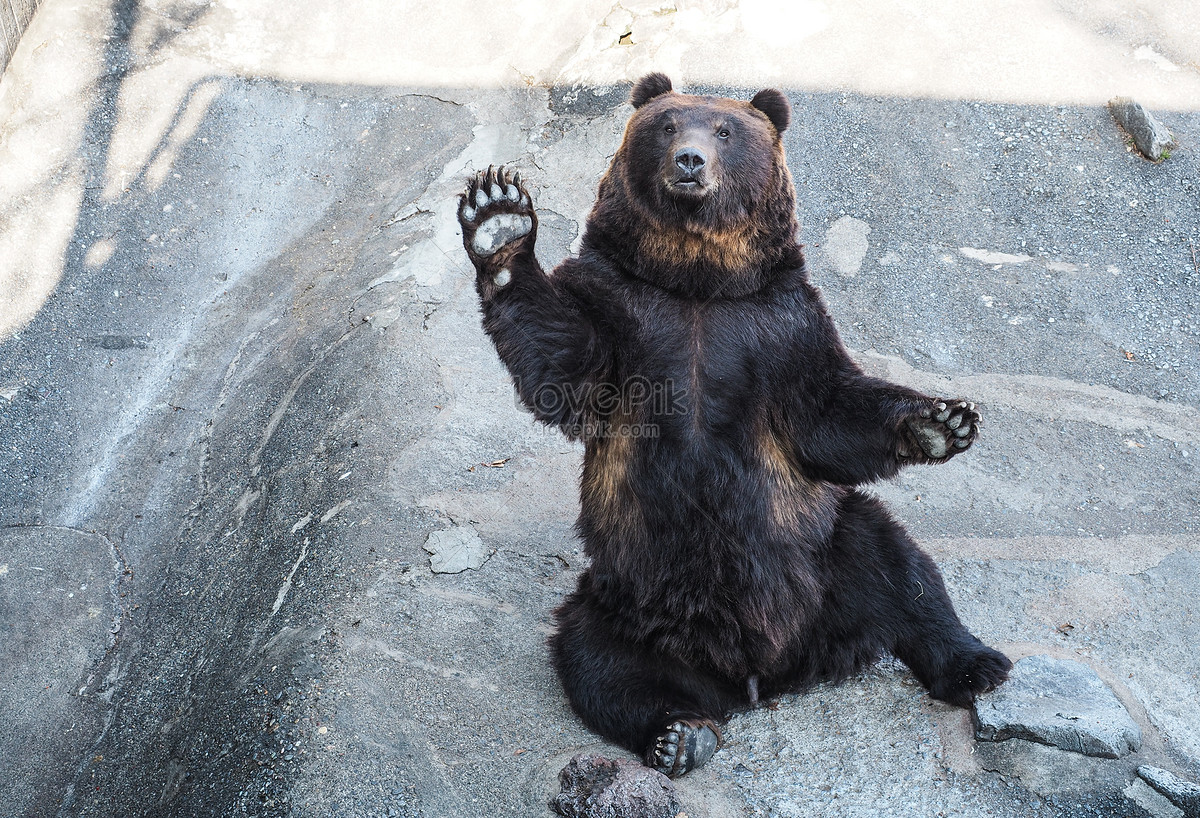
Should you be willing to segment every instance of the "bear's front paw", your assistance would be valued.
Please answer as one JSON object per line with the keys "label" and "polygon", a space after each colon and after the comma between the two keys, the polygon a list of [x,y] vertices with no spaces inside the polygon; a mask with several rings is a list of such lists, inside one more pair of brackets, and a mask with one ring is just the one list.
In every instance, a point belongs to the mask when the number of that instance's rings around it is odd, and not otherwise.
{"label": "bear's front paw", "polygon": [[901,450],[900,457],[932,461],[942,461],[969,448],[976,438],[981,417],[975,405],[969,402],[938,399],[905,422],[910,444]]}
{"label": "bear's front paw", "polygon": [[[458,217],[462,229],[465,249],[481,273],[488,261],[502,249],[535,234],[536,218],[529,194],[522,185],[519,173],[511,173],[502,168],[489,167],[487,171],[476,175],[470,182],[467,190],[460,198]],[[496,280],[502,286],[508,282]]]}

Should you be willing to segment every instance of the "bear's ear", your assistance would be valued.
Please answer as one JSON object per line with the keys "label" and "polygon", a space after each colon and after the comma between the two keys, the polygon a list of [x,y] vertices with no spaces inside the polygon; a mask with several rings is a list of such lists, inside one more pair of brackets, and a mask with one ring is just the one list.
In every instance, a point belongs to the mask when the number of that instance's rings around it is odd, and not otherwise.
{"label": "bear's ear", "polygon": [[639,108],[651,99],[672,91],[672,82],[665,74],[654,72],[643,77],[633,86],[630,97],[630,102],[635,108]]}
{"label": "bear's ear", "polygon": [[756,94],[751,101],[751,105],[765,114],[774,125],[778,133],[785,131],[790,122],[791,111],[789,102],[783,93],[775,89],[765,89]]}

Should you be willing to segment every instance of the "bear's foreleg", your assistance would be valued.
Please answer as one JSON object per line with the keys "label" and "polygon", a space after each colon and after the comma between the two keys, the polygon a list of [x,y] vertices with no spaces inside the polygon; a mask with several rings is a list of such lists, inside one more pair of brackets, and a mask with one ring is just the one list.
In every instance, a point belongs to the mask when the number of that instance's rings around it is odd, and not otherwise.
{"label": "bear's foreleg", "polygon": [[[967,450],[977,438],[981,416],[975,404],[966,401],[934,398],[880,379],[854,374],[844,378],[828,390],[822,403],[807,407],[807,417],[798,417],[794,423],[799,454],[810,475],[843,485],[858,485],[893,476],[904,466],[921,463],[941,463]],[[802,397],[796,402],[803,406],[810,398]]]}
{"label": "bear's foreleg", "polygon": [[458,215],[465,249],[476,271],[476,288],[480,297],[484,327],[513,378],[520,400],[542,421],[561,427],[570,437],[580,437],[591,414],[595,391],[604,382],[609,363],[608,347],[598,335],[577,299],[543,271],[534,254],[538,217],[518,174],[493,167],[473,178],[459,201]]}

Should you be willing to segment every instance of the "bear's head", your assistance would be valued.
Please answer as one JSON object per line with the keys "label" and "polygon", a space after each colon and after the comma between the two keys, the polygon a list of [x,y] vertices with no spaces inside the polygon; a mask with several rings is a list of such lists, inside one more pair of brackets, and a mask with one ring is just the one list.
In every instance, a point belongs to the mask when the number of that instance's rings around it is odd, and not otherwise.
{"label": "bear's head", "polygon": [[667,76],[656,73],[645,76],[634,85],[630,98],[635,109],[626,127],[623,140],[601,184],[599,199],[589,222],[589,232],[607,233],[609,251],[618,256],[630,273],[677,292],[698,295],[739,295],[760,288],[775,266],[801,258],[795,239],[794,192],[780,136],[790,122],[790,106],[785,96],[775,89],[762,90],[749,101],[675,93]]}

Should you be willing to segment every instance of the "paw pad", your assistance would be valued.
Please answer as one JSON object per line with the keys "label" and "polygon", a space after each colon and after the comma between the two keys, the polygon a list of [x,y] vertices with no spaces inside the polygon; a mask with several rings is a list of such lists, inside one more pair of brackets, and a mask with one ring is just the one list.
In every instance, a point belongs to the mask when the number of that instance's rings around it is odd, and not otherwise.
{"label": "paw pad", "polygon": [[458,215],[468,249],[481,258],[492,256],[501,248],[530,234],[534,227],[532,204],[528,193],[522,186],[519,173],[510,173],[503,168],[490,167],[486,172],[478,174],[471,182],[460,200]]}
{"label": "paw pad", "polygon": [[531,217],[508,213],[502,213],[483,220],[472,239],[472,248],[481,256],[492,256],[499,248],[528,234],[532,228]]}
{"label": "paw pad", "polygon": [[977,436],[980,416],[975,404],[970,402],[937,400],[930,406],[923,409],[906,424],[913,440],[925,457],[934,460],[943,460],[968,448]]}

